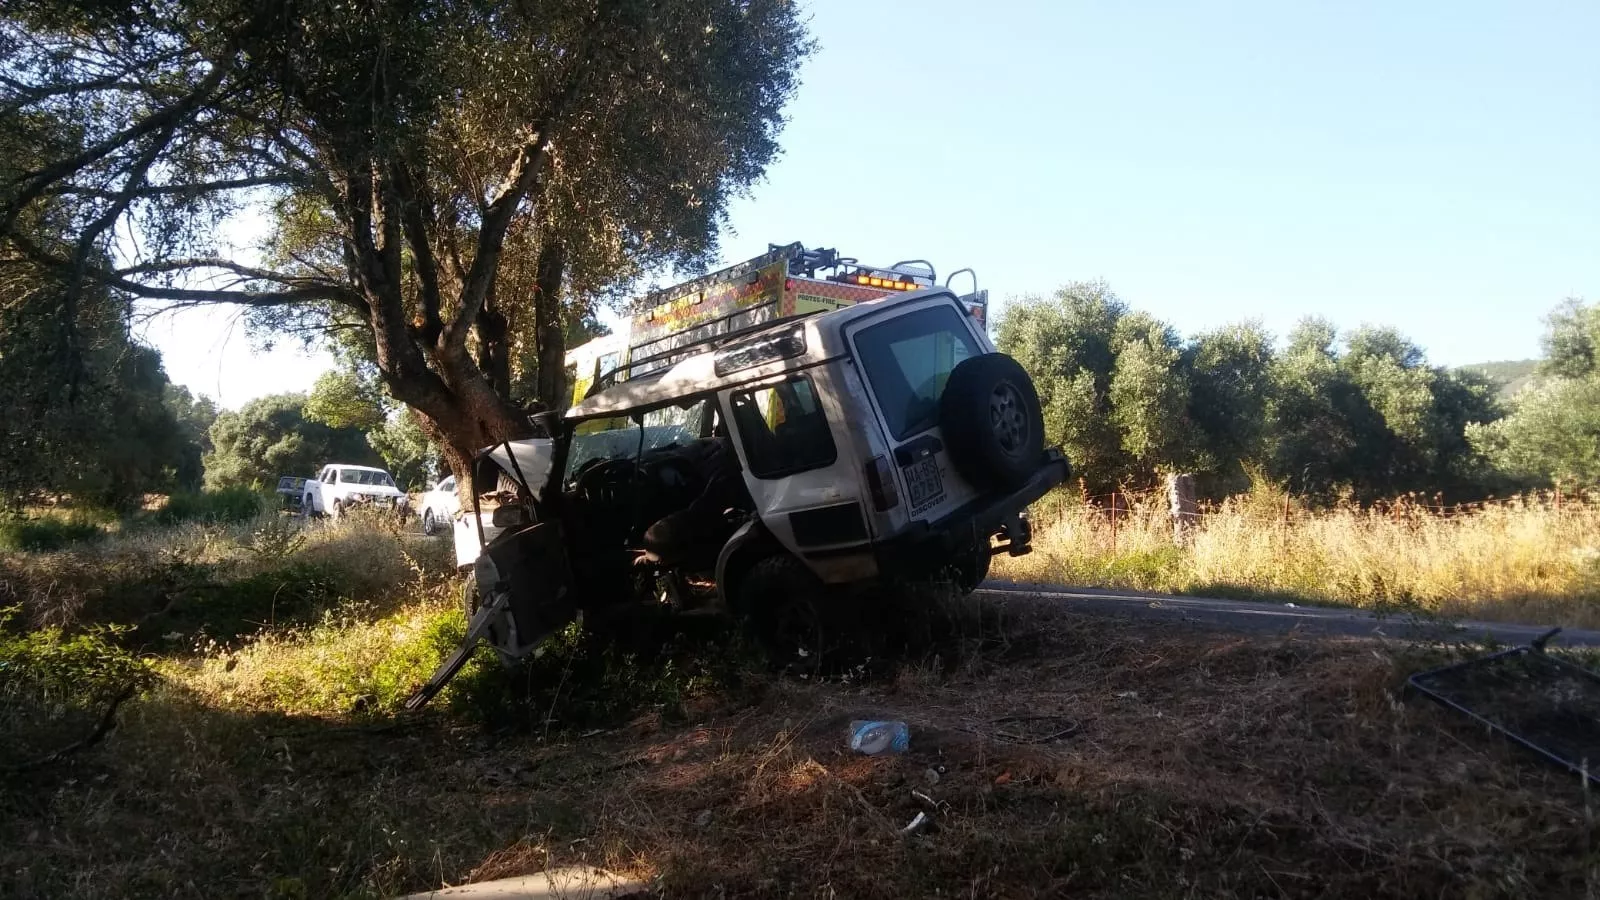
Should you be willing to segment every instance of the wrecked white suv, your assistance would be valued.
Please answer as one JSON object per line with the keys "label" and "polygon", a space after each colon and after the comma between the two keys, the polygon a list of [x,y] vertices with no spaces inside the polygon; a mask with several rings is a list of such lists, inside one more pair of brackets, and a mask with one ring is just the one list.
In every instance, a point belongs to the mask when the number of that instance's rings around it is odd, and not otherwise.
{"label": "wrecked white suv", "polygon": [[507,442],[482,453],[473,473],[476,508],[456,520],[457,559],[473,568],[476,582],[466,643],[410,701],[418,707],[437,692],[484,637],[508,661],[528,655],[544,637],[572,620],[630,604],[664,602],[682,609],[718,609],[774,627],[825,597],[893,581],[949,579],[969,591],[985,578],[993,554],[1029,552],[1028,506],[1069,476],[1062,453],[1044,447],[1039,401],[1029,377],[1013,359],[996,351],[968,305],[946,287],[925,286],[826,311],[777,318],[673,350],[676,360],[596,390],[565,413],[535,417],[549,437]]}

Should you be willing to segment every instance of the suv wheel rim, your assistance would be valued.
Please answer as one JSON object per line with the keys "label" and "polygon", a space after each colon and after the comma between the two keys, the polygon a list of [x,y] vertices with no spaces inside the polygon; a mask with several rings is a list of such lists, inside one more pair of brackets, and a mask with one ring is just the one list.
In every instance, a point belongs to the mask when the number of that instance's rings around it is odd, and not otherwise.
{"label": "suv wheel rim", "polygon": [[1016,454],[1025,445],[1029,430],[1024,410],[1025,405],[1018,389],[1009,382],[1003,382],[996,386],[990,397],[990,415],[992,427],[997,440],[1003,450],[1009,454]]}

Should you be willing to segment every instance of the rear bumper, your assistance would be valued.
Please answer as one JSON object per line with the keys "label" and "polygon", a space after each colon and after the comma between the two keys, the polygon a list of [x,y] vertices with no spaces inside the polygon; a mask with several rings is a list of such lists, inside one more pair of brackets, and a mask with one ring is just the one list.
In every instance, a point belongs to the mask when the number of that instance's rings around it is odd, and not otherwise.
{"label": "rear bumper", "polygon": [[1007,552],[1014,556],[1024,555],[1030,550],[1031,530],[1023,514],[1027,507],[1067,480],[1070,475],[1070,465],[1059,450],[1049,450],[1043,465],[1018,490],[997,498],[986,497],[959,509],[937,522],[915,524],[900,535],[879,544],[877,555],[880,570],[887,574],[925,572],[941,568],[957,555],[989,548],[991,538],[999,536],[1006,542],[994,552]]}

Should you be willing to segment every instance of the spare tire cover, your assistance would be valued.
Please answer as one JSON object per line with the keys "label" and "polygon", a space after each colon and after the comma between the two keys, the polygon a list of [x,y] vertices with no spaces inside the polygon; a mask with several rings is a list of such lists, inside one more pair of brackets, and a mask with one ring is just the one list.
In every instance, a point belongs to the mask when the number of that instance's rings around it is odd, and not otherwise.
{"label": "spare tire cover", "polygon": [[951,372],[941,399],[940,426],[954,467],[967,481],[982,490],[1013,490],[1022,486],[1037,470],[1043,461],[1044,443],[1042,414],[1037,393],[1026,371],[1010,355],[991,353],[965,359]]}

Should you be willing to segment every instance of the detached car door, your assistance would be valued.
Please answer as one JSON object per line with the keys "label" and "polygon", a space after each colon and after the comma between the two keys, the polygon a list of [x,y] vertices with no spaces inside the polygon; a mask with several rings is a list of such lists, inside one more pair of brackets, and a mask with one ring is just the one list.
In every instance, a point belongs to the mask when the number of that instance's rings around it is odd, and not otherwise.
{"label": "detached car door", "polygon": [[960,362],[988,351],[968,317],[948,298],[941,297],[908,309],[903,306],[886,308],[882,316],[867,317],[852,327],[848,336],[866,381],[875,411],[892,449],[891,465],[910,520],[936,521],[977,497],[979,492],[960,475],[951,463],[940,423],[940,401],[951,372]]}

